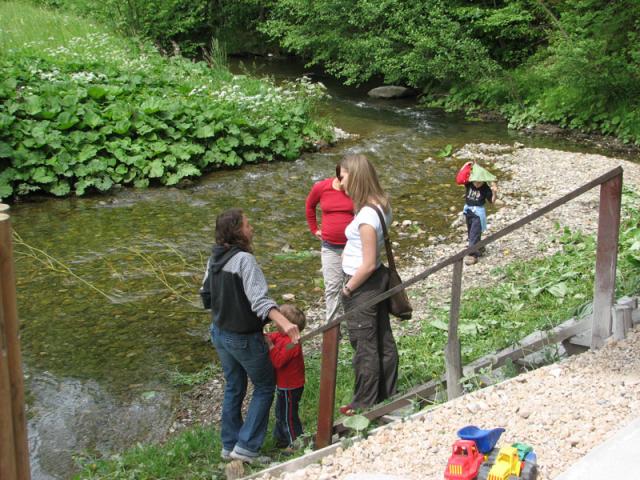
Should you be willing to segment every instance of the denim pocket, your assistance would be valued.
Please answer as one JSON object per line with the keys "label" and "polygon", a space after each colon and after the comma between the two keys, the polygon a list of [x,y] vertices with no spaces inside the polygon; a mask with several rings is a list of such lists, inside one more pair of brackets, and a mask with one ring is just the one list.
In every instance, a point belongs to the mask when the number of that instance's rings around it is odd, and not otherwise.
{"label": "denim pocket", "polygon": [[227,333],[222,335],[222,341],[226,347],[235,350],[244,350],[248,348],[248,344],[249,342],[247,336],[240,334],[231,334]]}

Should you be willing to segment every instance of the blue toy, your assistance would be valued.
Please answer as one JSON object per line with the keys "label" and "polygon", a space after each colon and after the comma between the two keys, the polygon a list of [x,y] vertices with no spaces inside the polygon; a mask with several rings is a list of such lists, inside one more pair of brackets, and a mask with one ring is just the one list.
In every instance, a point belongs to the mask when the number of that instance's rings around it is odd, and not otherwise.
{"label": "blue toy", "polygon": [[488,430],[481,429],[473,425],[462,427],[457,433],[461,439],[474,441],[477,445],[478,451],[484,454],[489,454],[495,446],[501,435],[506,430],[503,428],[496,428]]}

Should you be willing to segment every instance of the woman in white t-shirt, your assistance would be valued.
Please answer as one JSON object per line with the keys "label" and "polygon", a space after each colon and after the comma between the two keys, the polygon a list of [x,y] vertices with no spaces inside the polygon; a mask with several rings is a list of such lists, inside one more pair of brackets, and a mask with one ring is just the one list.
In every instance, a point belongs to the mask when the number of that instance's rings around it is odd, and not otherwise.
{"label": "woman in white t-shirt", "polygon": [[[388,269],[381,263],[380,256],[384,246],[383,230],[377,210],[382,213],[387,227],[392,223],[391,207],[387,196],[380,184],[374,167],[365,155],[348,155],[340,162],[340,172],[341,182],[354,204],[355,217],[345,230],[347,241],[343,252],[342,267],[345,274],[345,282],[342,292],[345,313],[355,309],[388,289]],[[355,410],[372,406],[395,394],[398,372],[398,353],[391,329],[387,304],[386,300],[362,310],[347,321],[350,342],[354,350],[353,365],[355,372],[354,394],[351,403],[340,408],[342,414],[353,415]]]}

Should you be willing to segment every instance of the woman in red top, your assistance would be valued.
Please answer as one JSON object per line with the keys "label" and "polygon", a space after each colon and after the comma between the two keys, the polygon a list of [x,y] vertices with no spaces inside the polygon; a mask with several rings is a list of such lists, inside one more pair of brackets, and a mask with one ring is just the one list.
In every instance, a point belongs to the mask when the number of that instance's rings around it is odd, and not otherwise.
{"label": "woman in red top", "polygon": [[[331,321],[339,315],[342,303],[340,298],[344,276],[341,257],[346,241],[345,228],[353,220],[353,202],[346,194],[340,182],[340,167],[336,166],[336,176],[317,182],[312,188],[306,200],[306,216],[310,231],[322,242],[321,253],[322,267],[325,289],[326,315],[327,321]],[[321,214],[321,228],[317,224],[316,210],[319,203]]]}

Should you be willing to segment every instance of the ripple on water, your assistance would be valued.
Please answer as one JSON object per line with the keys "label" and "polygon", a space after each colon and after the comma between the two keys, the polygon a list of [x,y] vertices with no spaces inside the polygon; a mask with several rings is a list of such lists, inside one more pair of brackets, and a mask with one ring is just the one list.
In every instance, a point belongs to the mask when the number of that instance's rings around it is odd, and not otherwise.
{"label": "ripple on water", "polygon": [[138,441],[159,441],[171,423],[171,393],[158,386],[153,390],[141,391],[126,398],[117,398],[109,394],[98,384],[91,380],[85,381],[69,378],[56,378],[47,372],[32,375],[28,382],[33,405],[29,410],[29,442],[33,480],[43,480],[68,477],[77,468],[72,456],[81,453],[97,453],[103,455],[110,455],[134,444]]}

